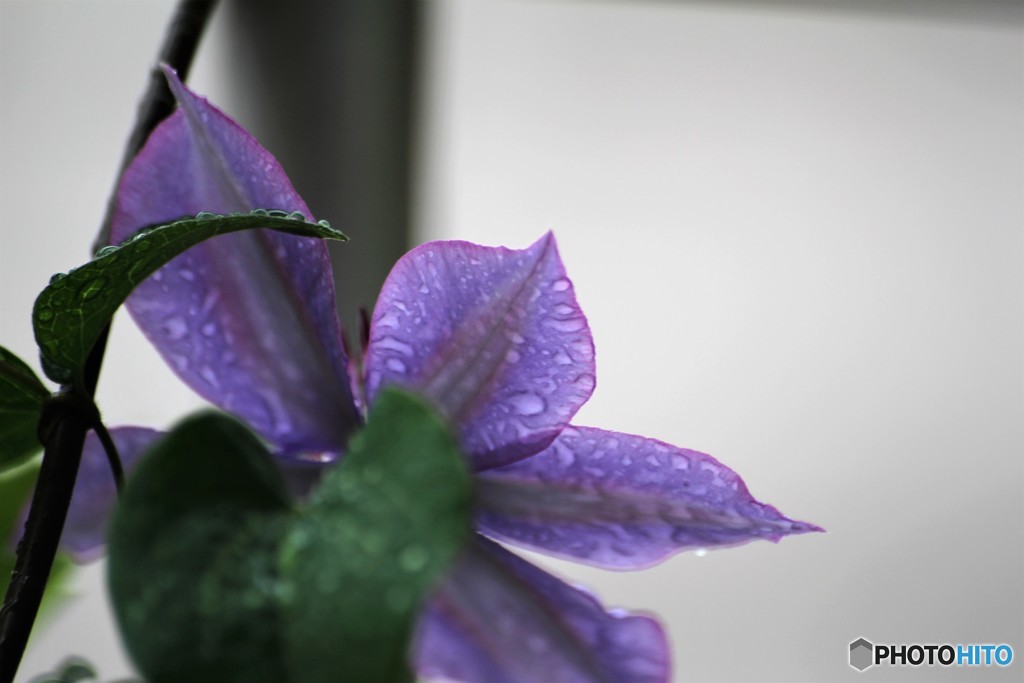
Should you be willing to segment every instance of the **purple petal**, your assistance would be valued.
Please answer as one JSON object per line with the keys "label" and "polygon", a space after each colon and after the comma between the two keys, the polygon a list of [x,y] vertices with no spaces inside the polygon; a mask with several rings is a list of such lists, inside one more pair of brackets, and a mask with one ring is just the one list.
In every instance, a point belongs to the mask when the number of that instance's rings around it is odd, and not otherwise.
{"label": "purple petal", "polygon": [[[133,317],[172,368],[192,388],[213,403],[240,416],[266,438],[286,451],[337,449],[358,421],[348,382],[326,245],[318,240],[262,230],[221,236],[196,246],[161,269],[137,289],[127,302]],[[167,77],[182,107],[156,129],[121,180],[111,239],[119,243],[140,227],[202,212],[223,213],[261,208],[310,213],[274,158],[230,118],[184,87],[170,71]]]}
{"label": "purple petal", "polygon": [[633,569],[651,565],[682,550],[736,545],[757,539],[776,541],[788,535],[822,530],[817,526],[788,519],[774,508],[754,500],[737,474],[704,453],[671,446],[653,439],[590,428],[569,427],[545,451],[514,464],[478,475],[478,529],[489,536],[555,555],[612,569]]}
{"label": "purple petal", "polygon": [[421,623],[414,655],[419,673],[467,683],[535,683],[542,681],[565,683],[662,683],[670,679],[669,647],[664,631],[655,619],[606,610],[591,595],[567,584],[479,536],[476,543],[471,543],[441,584]]}
{"label": "purple petal", "polygon": [[[94,433],[90,433],[86,438],[79,470],[62,537],[62,545],[78,563],[94,560],[102,553],[106,540],[106,528],[117,499],[116,487],[107,458],[102,446]],[[109,431],[118,450],[126,476],[130,474],[141,456],[156,439],[163,435],[159,432],[141,427],[119,427]]]}
{"label": "purple petal", "polygon": [[537,452],[549,444],[592,393],[595,384],[593,343],[587,322],[576,301],[572,285],[566,277],[553,236],[549,233],[525,250],[490,248],[463,242],[432,242],[411,251],[396,264],[382,289],[373,316],[366,360],[367,396],[371,399],[385,384],[398,384],[427,396],[461,431],[462,445],[477,469],[501,466]]}

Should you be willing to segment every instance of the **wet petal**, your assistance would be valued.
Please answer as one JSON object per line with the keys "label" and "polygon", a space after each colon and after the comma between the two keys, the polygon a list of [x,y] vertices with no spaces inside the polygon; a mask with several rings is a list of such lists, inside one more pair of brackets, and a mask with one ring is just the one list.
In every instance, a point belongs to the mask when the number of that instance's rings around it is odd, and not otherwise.
{"label": "wet petal", "polygon": [[[102,446],[94,433],[90,433],[86,438],[79,470],[62,537],[62,545],[78,562],[86,562],[97,558],[102,552],[105,545],[107,523],[117,501],[116,487],[107,458]],[[118,450],[126,475],[130,475],[140,457],[156,439],[163,435],[155,430],[138,427],[119,427],[109,431]]]}
{"label": "wet petal", "polygon": [[430,398],[461,431],[462,444],[478,470],[517,461],[546,447],[594,391],[594,352],[590,331],[562,265],[553,236],[549,233],[525,250],[490,248],[463,242],[433,242],[412,250],[396,264],[384,285],[373,316],[366,360],[367,396],[371,399],[386,383],[408,387]]}
{"label": "wet petal", "polygon": [[[343,444],[357,420],[349,388],[326,246],[318,240],[264,230],[217,237],[187,251],[144,282],[127,302],[133,317],[175,372],[198,393],[219,406],[240,416],[265,437],[286,451],[331,449]],[[169,80],[182,106],[156,129],[127,171],[119,188],[111,239],[117,244],[140,227],[202,212],[224,213],[262,208],[310,213],[274,158],[234,122],[169,74]]]}
{"label": "wet petal", "polygon": [[671,446],[653,439],[590,428],[569,427],[545,451],[517,463],[478,475],[479,530],[489,536],[555,555],[612,569],[632,569],[646,567],[682,550],[736,545],[757,539],[777,541],[784,536],[822,530],[813,525],[788,519],[774,508],[754,500],[737,474],[704,453]]}
{"label": "wet petal", "polygon": [[535,683],[545,681],[563,683],[662,683],[669,680],[669,651],[665,633],[655,619],[606,610],[591,595],[564,582],[481,537],[465,551],[441,585],[422,620],[414,657],[420,674],[469,683]]}

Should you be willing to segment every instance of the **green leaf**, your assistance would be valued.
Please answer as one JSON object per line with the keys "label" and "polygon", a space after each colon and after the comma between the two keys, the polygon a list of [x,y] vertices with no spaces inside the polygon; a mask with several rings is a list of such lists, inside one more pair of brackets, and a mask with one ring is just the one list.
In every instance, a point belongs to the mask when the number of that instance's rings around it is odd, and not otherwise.
{"label": "green leaf", "polygon": [[289,670],[295,679],[309,683],[347,681],[362,683],[393,683],[412,679],[405,657],[422,600],[468,538],[472,484],[455,439],[442,419],[421,400],[398,390],[387,390],[377,398],[366,428],[352,439],[346,459],[326,476],[282,549],[282,576],[293,595],[287,604]]}
{"label": "green leaf", "polygon": [[268,452],[252,433],[230,417],[206,412],[183,422],[144,457],[125,490],[111,526],[108,571],[111,595],[122,637],[142,675],[153,683],[168,681],[220,682],[234,680],[262,683],[287,680],[281,648],[277,564],[278,548],[293,514],[284,486]]}
{"label": "green leaf", "polygon": [[471,481],[454,438],[443,421],[421,399],[391,389],[380,394],[366,428],[352,440],[347,457],[327,474],[305,508],[292,509],[270,455],[252,434],[231,418],[209,413],[185,421],[146,455],[128,483],[111,528],[109,576],[112,599],[124,642],[143,675],[151,682],[240,680],[264,682],[396,683],[413,679],[405,658],[422,600],[465,542],[470,530]]}
{"label": "green leaf", "polygon": [[307,222],[301,214],[257,210],[251,213],[222,216],[206,214],[165,225],[140,230],[119,247],[108,247],[100,251],[94,260],[63,275],[55,275],[34,303],[33,320],[36,340],[41,350],[44,373],[53,380],[65,384],[80,382],[82,368],[92,347],[114,313],[138,284],[165,264],[197,243],[218,235],[243,230],[266,228],[303,236],[345,240],[345,236],[322,221],[318,223]]}
{"label": "green leaf", "polygon": [[49,392],[28,365],[8,350],[0,346],[0,472],[19,463],[42,447],[36,433],[41,410]]}

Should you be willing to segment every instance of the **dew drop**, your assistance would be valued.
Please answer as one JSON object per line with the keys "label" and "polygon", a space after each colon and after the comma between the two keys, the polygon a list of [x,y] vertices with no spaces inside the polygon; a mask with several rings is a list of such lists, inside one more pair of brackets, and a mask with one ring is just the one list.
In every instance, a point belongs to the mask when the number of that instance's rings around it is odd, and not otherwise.
{"label": "dew drop", "polygon": [[219,382],[213,369],[209,366],[203,366],[200,370],[199,374],[207,383],[214,387],[219,387]]}
{"label": "dew drop", "polygon": [[567,279],[561,278],[563,279],[558,279],[551,283],[551,290],[558,292],[566,291],[570,287],[570,283]]}
{"label": "dew drop", "polygon": [[95,258],[101,258],[118,251],[119,247],[111,245],[109,245],[102,248],[95,253]]}
{"label": "dew drop", "polygon": [[255,216],[265,217],[269,217],[269,212],[264,209],[252,209],[251,214]]}
{"label": "dew drop", "polygon": [[270,217],[281,218],[289,216],[288,212],[280,210],[269,210],[266,214]]}
{"label": "dew drop", "polygon": [[54,316],[54,312],[51,308],[47,307],[42,307],[36,311],[36,318],[39,320],[44,322],[52,320]]}
{"label": "dew drop", "polygon": [[288,214],[288,218],[292,220],[305,222],[306,218],[304,214],[297,211],[295,211]]}
{"label": "dew drop", "polygon": [[517,413],[522,416],[531,416],[539,414],[546,408],[546,402],[538,395],[530,392],[526,392],[510,397],[513,407]]}
{"label": "dew drop", "polygon": [[408,369],[404,362],[397,358],[389,358],[385,363],[386,367],[393,372],[401,374],[405,374]]}
{"label": "dew drop", "polygon": [[183,269],[178,271],[178,275],[183,279],[189,282],[194,282],[196,277],[194,272],[187,269]]}
{"label": "dew drop", "polygon": [[57,273],[52,275],[49,281],[49,285],[54,285],[66,277],[66,274],[62,273]]}
{"label": "dew drop", "polygon": [[317,224],[323,228],[332,229],[332,228],[331,224],[326,220],[322,219],[317,221]]}
{"label": "dew drop", "polygon": [[165,335],[169,340],[174,341],[181,340],[188,332],[187,324],[184,319],[180,317],[169,318],[164,324],[163,329]]}
{"label": "dew drop", "polygon": [[196,220],[211,220],[217,217],[215,214],[208,212],[201,212],[196,215]]}
{"label": "dew drop", "polygon": [[201,334],[206,337],[213,337],[217,331],[217,327],[215,323],[211,322],[207,322],[201,326]]}

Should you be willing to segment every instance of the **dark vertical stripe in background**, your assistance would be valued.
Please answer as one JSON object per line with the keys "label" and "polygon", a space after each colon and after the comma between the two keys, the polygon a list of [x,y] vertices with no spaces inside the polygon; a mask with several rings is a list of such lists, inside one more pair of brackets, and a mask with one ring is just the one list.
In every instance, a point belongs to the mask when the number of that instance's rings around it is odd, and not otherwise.
{"label": "dark vertical stripe in background", "polygon": [[229,69],[250,127],[264,145],[276,155],[317,218],[325,218],[349,235],[351,243],[331,246],[342,324],[356,340],[358,307],[371,308],[391,265],[408,249],[410,239],[413,138],[416,103],[415,93],[422,7],[414,0],[291,0],[236,0],[224,4]]}

